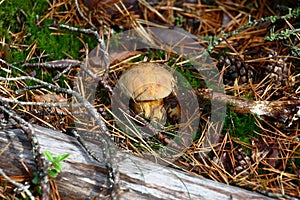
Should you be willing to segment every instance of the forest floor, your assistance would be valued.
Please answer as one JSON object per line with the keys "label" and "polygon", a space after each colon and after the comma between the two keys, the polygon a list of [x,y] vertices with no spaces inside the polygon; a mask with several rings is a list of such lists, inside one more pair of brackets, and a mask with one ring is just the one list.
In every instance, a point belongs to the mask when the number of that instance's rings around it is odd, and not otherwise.
{"label": "forest floor", "polygon": [[[219,1],[183,0],[178,1],[110,0],[101,1],[93,0],[16,1],[2,0],[0,12],[0,83],[1,105],[7,104],[23,118],[31,123],[67,132],[75,128],[100,134],[104,131],[96,125],[98,120],[86,118],[82,113],[88,111],[77,108],[73,110],[60,105],[75,102],[71,95],[45,86],[45,82],[52,84],[57,88],[74,89],[94,105],[117,147],[142,157],[152,154],[161,156],[161,160],[169,161],[163,153],[172,153],[172,166],[196,175],[262,193],[269,196],[281,199],[300,198],[300,136],[298,131],[300,114],[300,33],[300,1],[273,1],[259,0],[239,1],[223,0]],[[122,73],[132,66],[142,62],[159,63],[169,67],[170,71],[180,74],[177,78],[184,76],[183,83],[177,80],[178,88],[188,85],[189,92],[196,97],[199,106],[192,107],[183,100],[181,114],[188,120],[175,121],[169,118],[161,128],[138,115],[132,116],[136,122],[129,120],[120,122],[112,104],[114,96],[112,90],[117,84]],[[181,50],[165,48],[156,49],[151,45],[140,48],[128,47],[140,38],[149,42],[156,35],[161,43],[170,45],[170,38],[175,37],[194,42],[191,47],[200,58],[193,59],[180,53]],[[2,185],[0,189],[0,197],[8,199],[27,199]],[[182,148],[175,141],[184,129],[191,132],[189,143]],[[151,136],[141,137],[132,124],[145,125]],[[92,71],[91,79],[84,76],[81,69],[83,64]],[[149,33],[149,27],[156,27],[159,31]],[[138,36],[132,34],[127,30],[135,30]],[[136,37],[133,41],[125,39],[130,37]],[[177,104],[182,102],[177,95]],[[205,69],[213,70],[208,74]],[[169,103],[167,97],[163,103]],[[92,80],[97,80],[96,86]],[[43,81],[39,83],[35,79]]]}

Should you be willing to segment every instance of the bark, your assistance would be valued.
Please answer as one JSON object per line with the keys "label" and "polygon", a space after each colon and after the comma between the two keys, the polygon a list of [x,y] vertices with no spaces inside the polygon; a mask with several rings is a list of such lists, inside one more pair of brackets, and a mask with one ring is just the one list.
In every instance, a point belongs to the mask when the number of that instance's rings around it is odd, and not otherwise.
{"label": "bark", "polygon": [[[160,165],[144,159],[118,151],[117,156],[119,160],[120,181],[117,195],[117,199],[216,199],[270,199],[254,192],[216,182],[206,179],[197,177],[175,169]],[[105,186],[106,176],[106,168],[104,163],[99,163],[90,158],[79,144],[76,139],[60,132],[40,127],[34,127],[42,148],[51,152],[55,155],[69,153],[72,155],[63,163],[63,170],[55,180],[58,187],[58,190],[62,199],[71,199],[75,200],[90,199],[102,192],[100,187]],[[28,173],[21,164],[20,158],[23,158],[31,170],[35,172],[35,166],[31,152],[31,146],[22,130],[18,129],[12,129],[10,130],[0,130],[0,148],[3,152],[0,155],[0,167],[10,176],[28,176]]]}
{"label": "bark", "polygon": [[299,108],[300,104],[300,100],[296,99],[290,100],[264,101],[256,101],[244,98],[237,97],[223,94],[224,93],[219,93],[215,92],[212,96],[207,94],[200,94],[206,99],[214,99],[219,101],[226,102],[230,109],[236,113],[243,114],[247,114],[249,113],[254,114],[262,118],[271,118],[271,119],[289,126],[300,117],[300,110]]}

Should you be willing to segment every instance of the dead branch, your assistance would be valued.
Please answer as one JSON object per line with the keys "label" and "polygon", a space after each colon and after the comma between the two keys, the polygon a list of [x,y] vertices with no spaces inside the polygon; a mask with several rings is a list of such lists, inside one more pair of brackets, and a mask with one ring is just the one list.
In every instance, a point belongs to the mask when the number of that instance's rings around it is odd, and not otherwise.
{"label": "dead branch", "polygon": [[295,100],[261,101],[256,101],[244,98],[231,96],[232,95],[228,95],[221,93],[213,93],[213,95],[203,94],[203,93],[199,95],[204,95],[204,98],[211,99],[213,98],[220,101],[225,101],[230,107],[234,111],[238,113],[244,114],[251,113],[259,116],[260,117],[270,117],[278,120],[279,122],[287,124],[290,126],[293,121],[297,120],[300,116],[300,112],[299,108],[300,104],[300,100],[294,99]]}
{"label": "dead branch", "polygon": [[[178,170],[156,164],[152,162],[118,151],[116,157],[121,160],[119,164],[120,178],[119,190],[115,199],[214,199],[271,199],[253,192],[194,176]],[[35,126],[34,129],[42,149],[52,152],[54,155],[70,153],[71,155],[63,164],[63,169],[60,175],[55,179],[62,199],[90,199],[94,197],[99,197],[99,194],[108,189],[105,183],[107,170],[105,163],[96,162],[84,151],[75,138],[64,134],[58,131],[55,131],[41,127]],[[3,168],[9,177],[18,176],[28,176],[28,174],[20,164],[18,157],[23,157],[31,170],[35,169],[33,159],[30,153],[31,147],[23,131],[19,129],[14,129],[10,130],[0,130],[0,144],[1,148],[11,142],[8,148],[1,156],[0,168]],[[91,141],[93,145],[97,145],[97,141]],[[98,151],[102,151],[100,147]]]}

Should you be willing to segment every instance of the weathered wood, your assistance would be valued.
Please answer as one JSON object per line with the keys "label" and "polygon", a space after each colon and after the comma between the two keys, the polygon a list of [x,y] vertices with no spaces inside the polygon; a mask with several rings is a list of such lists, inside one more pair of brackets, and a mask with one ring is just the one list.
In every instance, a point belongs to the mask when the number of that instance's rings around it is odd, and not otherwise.
{"label": "weathered wood", "polygon": [[[270,199],[266,197],[256,193],[206,179],[193,176],[181,171],[156,164],[152,162],[118,151],[117,156],[120,161],[119,165],[120,177],[120,188],[118,194],[117,199],[216,199]],[[106,169],[104,163],[99,163],[91,159],[83,150],[75,138],[66,135],[59,132],[40,127],[35,127],[42,149],[51,151],[55,155],[69,153],[72,155],[63,163],[63,170],[56,180],[57,186],[62,199],[90,199],[101,192],[101,185],[105,186],[106,174]],[[31,147],[22,130],[15,129],[8,131],[0,130],[0,150],[9,144],[8,148],[0,155],[0,167],[10,176],[23,176],[28,174],[20,163],[21,156],[33,171],[35,170],[31,151]]]}
{"label": "weathered wood", "polygon": [[299,108],[300,104],[300,99],[280,100],[268,101],[266,100],[256,101],[249,99],[238,97],[217,92],[210,93],[207,91],[198,91],[197,96],[209,101],[212,99],[215,101],[219,101],[228,104],[229,106],[228,108],[236,113],[241,114],[247,114],[251,113],[263,118],[267,117],[272,119],[280,123],[290,126],[296,121],[300,118],[300,112]]}

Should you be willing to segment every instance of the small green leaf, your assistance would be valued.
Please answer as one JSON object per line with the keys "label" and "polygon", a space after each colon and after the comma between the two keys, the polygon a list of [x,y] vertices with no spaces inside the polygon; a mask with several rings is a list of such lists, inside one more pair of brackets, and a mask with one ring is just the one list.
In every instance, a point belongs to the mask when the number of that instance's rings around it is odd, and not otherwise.
{"label": "small green leaf", "polygon": [[62,165],[63,164],[59,163],[54,162],[53,165],[54,169],[58,172],[60,172],[62,169]]}
{"label": "small green leaf", "polygon": [[55,162],[60,162],[66,159],[71,155],[69,154],[61,154],[63,155],[59,155],[55,158]]}
{"label": "small green leaf", "polygon": [[39,180],[39,177],[37,172],[33,172],[34,176],[33,180],[32,178],[32,183],[34,184],[38,184]]}
{"label": "small green leaf", "polygon": [[52,153],[49,151],[44,151],[44,154],[47,159],[51,162],[54,162],[54,159]]}

